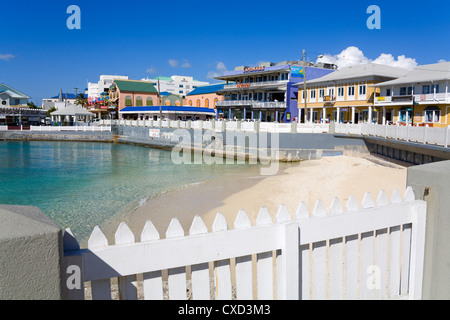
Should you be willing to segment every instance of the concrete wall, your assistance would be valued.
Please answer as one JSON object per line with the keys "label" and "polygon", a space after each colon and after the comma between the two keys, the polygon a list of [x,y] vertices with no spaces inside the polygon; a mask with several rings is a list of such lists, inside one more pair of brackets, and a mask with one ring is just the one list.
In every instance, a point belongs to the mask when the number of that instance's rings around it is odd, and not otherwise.
{"label": "concrete wall", "polygon": [[445,161],[408,168],[407,185],[413,188],[417,198],[426,201],[428,206],[427,213],[426,240],[423,291],[423,299],[442,299],[446,300],[450,299],[450,196],[450,161]]}
{"label": "concrete wall", "polygon": [[55,224],[41,211],[37,207],[0,205],[0,300],[52,300],[61,299],[61,280],[60,265],[62,257],[62,230]]}
{"label": "concrete wall", "polygon": [[[255,147],[264,155],[268,154],[271,159],[269,148],[278,152],[281,161],[298,161],[312,159],[319,159],[323,156],[342,155],[367,154],[368,150],[364,141],[360,139],[344,138],[336,137],[332,134],[285,133],[273,134],[274,133],[260,134],[251,132],[231,131],[224,132],[215,132],[214,135],[221,138],[225,143],[224,150],[230,153],[243,154],[254,154],[255,150],[251,148]],[[159,138],[149,137],[149,127],[143,127],[121,126],[120,130],[118,142],[145,145],[162,148],[171,149],[181,141],[176,128],[161,128],[161,135]],[[190,129],[180,129],[188,133],[194,143],[194,135],[201,131]],[[206,140],[200,145],[192,145],[196,148],[204,148],[211,144],[211,140]],[[250,143],[256,140],[256,144]],[[153,130],[158,128],[150,128]],[[231,141],[235,143],[228,143]]]}

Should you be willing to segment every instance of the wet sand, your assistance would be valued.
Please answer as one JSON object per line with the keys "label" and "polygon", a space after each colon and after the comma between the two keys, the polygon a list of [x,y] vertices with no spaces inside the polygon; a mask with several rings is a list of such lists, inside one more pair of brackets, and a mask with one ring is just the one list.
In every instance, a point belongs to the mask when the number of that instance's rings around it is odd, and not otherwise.
{"label": "wet sand", "polygon": [[[196,215],[201,216],[210,232],[215,217],[218,212],[222,212],[227,220],[229,229],[233,229],[233,223],[240,209],[244,209],[254,225],[260,208],[265,205],[274,219],[280,205],[285,204],[293,218],[300,202],[305,202],[311,213],[317,200],[321,199],[327,209],[335,196],[339,197],[344,208],[349,195],[354,195],[360,203],[365,193],[369,191],[375,201],[380,191],[384,190],[390,197],[394,189],[398,189],[402,195],[406,188],[406,168],[386,163],[382,165],[364,158],[344,156],[336,156],[292,164],[280,163],[280,168],[277,174],[272,176],[261,176],[259,168],[255,167],[250,168],[246,173],[232,175],[219,179],[173,191],[151,199],[136,209],[126,217],[122,217],[122,221],[126,222],[135,235],[136,241],[140,241],[140,234],[147,220],[152,221],[159,233],[161,238],[165,238],[165,232],[172,218],[177,218],[180,222],[187,235],[193,219]],[[113,243],[114,233],[120,222],[113,220],[104,227],[105,236]]]}

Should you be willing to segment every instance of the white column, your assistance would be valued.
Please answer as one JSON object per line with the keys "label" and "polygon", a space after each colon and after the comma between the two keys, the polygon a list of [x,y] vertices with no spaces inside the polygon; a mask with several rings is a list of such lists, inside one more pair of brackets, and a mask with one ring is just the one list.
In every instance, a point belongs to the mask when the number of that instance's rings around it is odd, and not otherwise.
{"label": "white column", "polygon": [[337,120],[336,118],[337,121],[335,122],[340,123],[340,107],[337,107]]}
{"label": "white column", "polygon": [[326,114],[326,109],[324,106],[322,109],[322,119],[321,123],[325,123],[326,121],[325,122]]}
{"label": "white column", "polygon": [[372,124],[372,108],[370,105],[368,108],[368,123],[371,124]]}
{"label": "white column", "polygon": [[313,108],[310,108],[310,123],[314,122],[313,121]]}
{"label": "white column", "polygon": [[355,124],[355,107],[352,107],[352,124]]}
{"label": "white column", "polygon": [[386,125],[386,108],[387,107],[383,106],[383,115],[382,124],[385,125]]}

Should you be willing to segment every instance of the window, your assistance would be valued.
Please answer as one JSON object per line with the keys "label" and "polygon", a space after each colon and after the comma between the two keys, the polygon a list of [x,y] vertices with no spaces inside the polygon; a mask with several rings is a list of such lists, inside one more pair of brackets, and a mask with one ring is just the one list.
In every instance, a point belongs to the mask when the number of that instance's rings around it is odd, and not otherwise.
{"label": "window", "polygon": [[338,97],[344,97],[344,89],[345,88],[342,87],[338,88]]}
{"label": "window", "polygon": [[328,96],[332,96],[333,98],[334,94],[334,88],[329,88],[328,91]]}
{"label": "window", "polygon": [[412,122],[412,111],[408,110],[400,110],[399,113],[399,121],[402,122]]}
{"label": "window", "polygon": [[183,88],[185,86],[183,85],[179,85],[179,88]]}
{"label": "window", "polygon": [[323,98],[325,94],[325,89],[320,89],[319,92],[319,98]]}
{"label": "window", "polygon": [[436,109],[434,110],[425,110],[424,113],[424,122],[429,123],[439,123],[440,121],[440,119],[441,111]]}
{"label": "window", "polygon": [[413,88],[412,86],[410,87],[401,87],[400,90],[400,94],[401,96],[406,95],[412,95]]}
{"label": "window", "polygon": [[218,101],[218,98],[215,98],[214,103],[214,105],[215,107]]}
{"label": "window", "polygon": [[20,99],[15,99],[15,105],[19,105],[20,103]]}
{"label": "window", "polygon": [[183,94],[183,90],[179,90],[179,94]]}
{"label": "window", "polygon": [[126,96],[125,101],[125,106],[132,106],[132,97],[130,96]]}
{"label": "window", "polygon": [[207,98],[205,101],[205,108],[209,108],[209,101]]}
{"label": "window", "polygon": [[432,92],[433,94],[435,90],[435,93],[439,93],[439,84],[435,84],[437,85],[432,85]]}
{"label": "window", "polygon": [[348,96],[354,96],[355,94],[355,87],[353,86],[349,86],[348,89]]}
{"label": "window", "polygon": [[139,95],[136,99],[136,106],[143,106],[143,102],[141,97]]}
{"label": "window", "polygon": [[311,90],[311,94],[310,95],[311,99],[315,99],[316,97],[316,90]]}
{"label": "window", "polygon": [[200,100],[197,100],[196,106],[199,107],[200,107]]}
{"label": "window", "polygon": [[391,96],[391,89],[386,89],[386,96]]}
{"label": "window", "polygon": [[366,86],[364,85],[360,85],[359,88],[359,95],[365,96],[366,94]]}
{"label": "window", "polygon": [[424,85],[422,88],[422,94],[430,94],[430,85]]}
{"label": "window", "polygon": [[189,100],[189,101],[188,105],[191,106],[192,106],[193,103],[192,100]]}

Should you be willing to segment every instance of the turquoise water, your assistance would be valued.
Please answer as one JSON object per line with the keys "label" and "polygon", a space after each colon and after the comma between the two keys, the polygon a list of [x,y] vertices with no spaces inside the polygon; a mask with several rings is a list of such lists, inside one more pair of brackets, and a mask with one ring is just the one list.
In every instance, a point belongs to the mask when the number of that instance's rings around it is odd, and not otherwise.
{"label": "turquoise water", "polygon": [[237,174],[247,169],[249,165],[194,165],[176,165],[171,160],[171,155],[169,151],[129,145],[82,142],[68,142],[9,141],[0,143],[0,204],[23,205],[37,206],[62,228],[70,227],[78,239],[83,239],[89,236],[94,226],[99,225],[121,212],[129,212],[147,199],[168,191],[213,179],[229,174]]}

